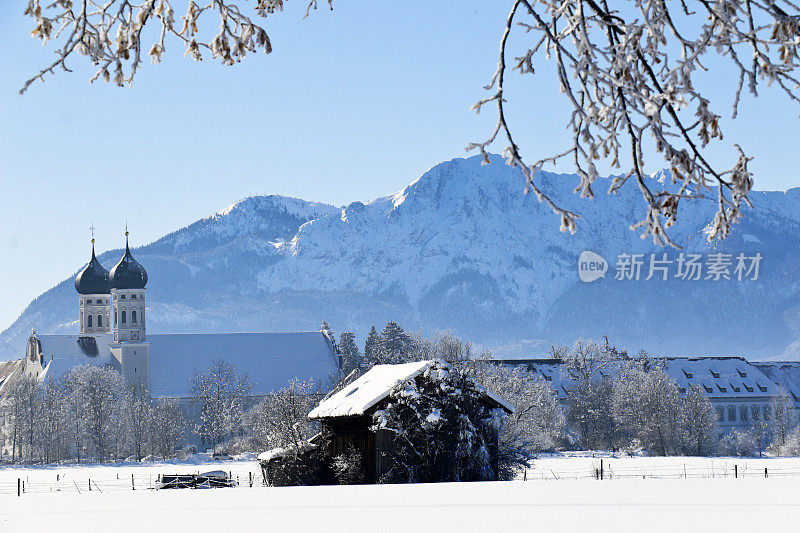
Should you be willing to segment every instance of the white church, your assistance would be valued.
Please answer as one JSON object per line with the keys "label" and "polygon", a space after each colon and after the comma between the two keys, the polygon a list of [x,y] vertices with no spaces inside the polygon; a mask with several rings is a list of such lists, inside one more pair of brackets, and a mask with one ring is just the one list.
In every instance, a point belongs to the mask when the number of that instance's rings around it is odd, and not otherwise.
{"label": "white church", "polygon": [[147,335],[146,286],[149,278],[144,267],[135,260],[130,250],[126,231],[126,246],[122,259],[108,272],[95,257],[93,238],[91,260],[75,279],[75,288],[77,292],[80,333],[76,335],[49,335],[32,333],[28,340],[24,358],[4,363],[5,369],[0,369],[0,396],[5,381],[10,381],[15,372],[43,380],[60,378],[79,365],[107,366],[118,370],[132,387],[145,387],[153,397],[186,398],[190,396],[190,378],[216,360],[224,360],[234,364],[238,372],[248,374],[255,385],[254,394],[263,395],[286,386],[293,377],[312,380],[323,390],[339,371],[339,357],[334,339],[327,331],[279,333],[177,334]]}

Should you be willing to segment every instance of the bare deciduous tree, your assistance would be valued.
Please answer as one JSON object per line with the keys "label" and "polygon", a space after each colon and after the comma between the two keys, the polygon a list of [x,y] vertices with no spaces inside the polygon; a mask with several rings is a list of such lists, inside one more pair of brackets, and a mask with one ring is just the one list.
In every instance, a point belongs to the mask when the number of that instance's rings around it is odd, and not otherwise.
{"label": "bare deciduous tree", "polygon": [[288,386],[267,396],[248,413],[248,425],[255,442],[264,449],[291,446],[298,447],[314,435],[315,426],[309,421],[308,416],[316,401],[312,394],[314,387],[313,381],[304,381],[297,378],[290,381]]}
{"label": "bare deciduous tree", "polygon": [[[562,207],[537,185],[537,172],[546,164],[570,157],[580,179],[575,193],[592,198],[600,160],[618,169],[628,153],[625,172],[611,181],[608,193],[614,193],[633,177],[647,207],[645,218],[631,227],[644,238],[651,236],[656,244],[676,246],[666,231],[676,221],[680,200],[713,192],[716,185],[717,210],[707,238],[725,238],[741,213],[753,184],[748,155],[736,144],[737,154],[731,168],[722,171],[707,160],[706,147],[713,140],[723,140],[719,114],[712,110],[711,99],[698,81],[707,57],[715,55],[736,72],[739,81],[732,93],[734,119],[744,89],[757,97],[760,84],[777,86],[791,101],[800,102],[797,77],[800,10],[791,0],[687,0],[677,3],[655,0],[615,3],[613,9],[606,0],[514,0],[501,38],[499,64],[487,88],[492,94],[474,104],[476,112],[489,103],[496,105],[498,120],[488,139],[467,146],[481,152],[488,163],[488,147],[504,136],[506,162],[521,169],[528,190],[533,192],[561,218],[561,231],[575,232],[579,215]],[[202,60],[204,52],[227,65],[234,65],[251,52],[273,50],[265,28],[253,21],[283,10],[284,0],[205,0],[201,2],[172,0],[59,0],[42,6],[39,0],[29,0],[24,13],[34,19],[33,37],[60,42],[54,61],[24,83],[21,93],[59,67],[68,71],[67,60],[76,53],[85,56],[98,68],[90,81],[101,78],[121,86],[132,82],[145,54],[158,64],[171,37],[193,60]],[[506,75],[509,69],[532,75],[545,59],[555,59],[557,83],[572,109],[568,122],[573,142],[561,153],[546,156],[529,165],[522,156],[507,119]],[[672,183],[662,188],[646,178],[645,164],[646,142],[663,155]],[[509,37],[516,29],[530,36],[530,45],[519,58],[507,59]],[[317,0],[310,0],[305,15],[317,7]],[[175,8],[187,8],[184,16],[176,15]]]}
{"label": "bare deciduous tree", "polygon": [[[687,0],[677,3],[655,0],[615,3],[613,9],[606,0],[514,0],[501,38],[499,64],[486,90],[494,91],[472,107],[477,111],[487,104],[496,104],[498,120],[488,139],[467,146],[481,152],[488,163],[488,147],[501,137],[506,137],[505,160],[523,172],[526,192],[531,190],[561,218],[561,231],[575,232],[579,215],[562,207],[537,185],[537,172],[546,164],[570,157],[580,179],[575,193],[592,198],[600,160],[618,169],[628,153],[625,172],[611,181],[608,193],[615,193],[633,177],[647,207],[645,218],[631,228],[652,237],[656,244],[677,246],[666,232],[676,220],[681,199],[711,193],[716,185],[717,210],[707,238],[725,238],[747,204],[753,183],[748,157],[739,146],[732,167],[724,171],[709,163],[705,149],[712,140],[723,140],[719,114],[712,110],[711,99],[698,80],[708,56],[717,56],[739,76],[732,94],[734,119],[743,89],[756,96],[760,85],[777,86],[791,101],[800,102],[797,78],[800,10],[791,0]],[[251,52],[273,50],[265,28],[253,21],[283,10],[284,0],[211,0],[182,2],[171,0],[57,0],[43,6],[39,0],[29,0],[24,14],[34,19],[33,37],[60,42],[55,61],[26,81],[21,91],[60,68],[68,71],[67,60],[76,53],[85,56],[98,68],[90,81],[101,78],[121,86],[131,83],[146,53],[155,64],[160,61],[170,38],[185,49],[185,55],[201,61],[205,52],[227,65],[234,65]],[[554,59],[558,86],[572,109],[568,122],[573,142],[561,153],[546,156],[529,165],[524,159],[507,120],[506,75],[509,69],[532,75],[545,59]],[[662,156],[671,173],[671,188],[646,179],[645,163],[646,141]],[[530,36],[530,45],[519,58],[507,59],[509,37],[516,29]],[[305,15],[317,7],[317,0],[310,0]],[[185,16],[177,15],[175,9],[185,9]]]}
{"label": "bare deciduous tree", "polygon": [[[467,147],[479,150],[488,163],[487,147],[501,135],[508,141],[504,153],[509,164],[520,168],[530,189],[561,218],[561,230],[575,232],[578,215],[561,207],[536,185],[536,173],[546,164],[570,157],[581,180],[575,191],[583,197],[594,197],[593,185],[599,174],[595,164],[602,160],[619,169],[626,150],[631,158],[626,171],[611,181],[609,193],[616,192],[633,177],[647,205],[646,217],[630,229],[642,231],[642,239],[651,236],[656,244],[676,246],[665,231],[676,221],[680,200],[712,192],[716,185],[717,209],[707,239],[725,238],[740,215],[742,204],[751,205],[748,196],[753,184],[746,154],[735,144],[738,154],[731,168],[724,171],[709,163],[704,149],[713,139],[723,140],[719,114],[712,111],[711,100],[698,79],[707,69],[702,62],[714,54],[739,75],[732,96],[735,119],[744,87],[756,97],[759,84],[776,85],[791,101],[800,102],[796,72],[798,65],[799,9],[792,1],[730,0],[690,0],[674,3],[658,0],[610,3],[605,0],[514,0],[501,41],[499,65],[486,90],[495,91],[474,105],[476,112],[489,102],[497,105],[498,123],[487,140]],[[574,137],[564,152],[542,158],[530,165],[524,162],[506,117],[506,77],[509,67],[523,74],[533,74],[544,58],[555,60],[557,83],[572,109],[568,125]],[[657,183],[645,177],[645,143],[649,140],[670,169],[672,185],[656,191]],[[509,65],[507,61],[508,37],[516,27],[530,36],[531,46]]]}

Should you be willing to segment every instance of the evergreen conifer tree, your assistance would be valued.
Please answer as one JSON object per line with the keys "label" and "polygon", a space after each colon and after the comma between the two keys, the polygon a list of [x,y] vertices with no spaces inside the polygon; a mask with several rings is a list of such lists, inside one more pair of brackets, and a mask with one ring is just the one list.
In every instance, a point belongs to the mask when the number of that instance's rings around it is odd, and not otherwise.
{"label": "evergreen conifer tree", "polygon": [[355,341],[355,335],[351,332],[344,332],[340,335],[339,344],[339,348],[342,358],[342,371],[345,376],[361,366],[361,355]]}
{"label": "evergreen conifer tree", "polygon": [[381,333],[376,352],[373,358],[377,364],[395,364],[408,361],[413,356],[414,348],[414,343],[412,338],[395,321],[389,321]]}
{"label": "evergreen conifer tree", "polygon": [[364,358],[368,364],[375,364],[375,353],[379,340],[380,340],[379,335],[374,325],[372,325],[369,333],[365,342],[364,353]]}

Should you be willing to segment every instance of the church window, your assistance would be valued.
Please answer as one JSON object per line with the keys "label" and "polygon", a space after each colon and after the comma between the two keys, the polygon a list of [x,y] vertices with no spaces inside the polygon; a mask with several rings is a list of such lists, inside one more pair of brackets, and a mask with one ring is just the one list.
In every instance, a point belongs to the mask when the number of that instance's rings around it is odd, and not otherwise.
{"label": "church window", "polygon": [[728,406],[728,421],[736,421],[736,410],[734,406]]}
{"label": "church window", "polygon": [[126,298],[126,295],[122,294],[121,296],[120,294],[120,299],[123,300],[127,299]]}
{"label": "church window", "polygon": [[114,323],[116,326],[117,322],[117,312],[115,309],[114,314]]}
{"label": "church window", "polygon": [[763,416],[764,420],[770,420],[770,410],[769,406],[765,406],[767,405],[763,406]]}
{"label": "church window", "polygon": [[136,310],[132,310],[131,315],[131,322],[135,324],[136,322],[137,324],[137,315]]}
{"label": "church window", "polygon": [[744,422],[748,421],[749,417],[748,410],[746,406],[740,406],[740,420]]}
{"label": "church window", "polygon": [[121,323],[124,324],[126,323],[126,312],[124,309],[121,313]]}
{"label": "church window", "polygon": [[759,406],[755,405],[754,405],[752,406],[751,407],[751,417],[754,421],[759,419],[760,417],[760,411]]}
{"label": "church window", "polygon": [[103,326],[102,317],[101,315],[97,315],[97,327],[99,328]]}
{"label": "church window", "polygon": [[724,409],[721,407],[717,407],[716,409],[717,413],[717,417],[719,422],[723,422],[724,420]]}
{"label": "church window", "polygon": [[92,328],[92,315],[88,315],[87,318],[87,326],[88,328]]}
{"label": "church window", "polygon": [[137,295],[136,294],[132,294],[131,297],[131,299],[137,299]]}

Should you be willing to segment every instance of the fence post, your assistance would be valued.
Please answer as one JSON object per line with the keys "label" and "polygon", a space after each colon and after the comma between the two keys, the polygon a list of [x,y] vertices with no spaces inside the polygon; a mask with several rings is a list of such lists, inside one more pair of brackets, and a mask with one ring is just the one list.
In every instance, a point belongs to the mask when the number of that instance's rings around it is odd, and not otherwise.
{"label": "fence post", "polygon": [[604,475],[603,460],[604,459],[601,459],[600,464],[600,480],[603,480]]}
{"label": "fence post", "polygon": [[765,478],[769,477],[768,476],[768,471],[767,467],[765,467],[764,472]]}
{"label": "fence post", "polygon": [[89,479],[88,482],[88,487],[89,491],[93,490],[91,488],[91,479]]}
{"label": "fence post", "polygon": [[21,495],[21,480],[22,479],[18,478],[18,482],[17,486],[18,490],[18,497],[22,496]]}
{"label": "fence post", "polygon": [[734,465],[735,478],[738,478],[738,465]]}
{"label": "fence post", "polygon": [[131,474],[131,478],[132,490],[135,490],[134,475],[135,474]]}
{"label": "fence post", "polygon": [[251,470],[248,474],[249,474],[249,487],[251,487],[252,489],[253,483],[253,478]]}

